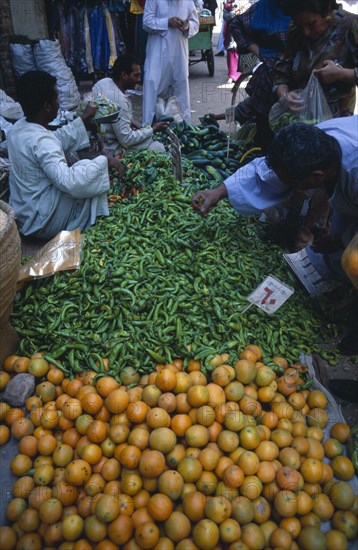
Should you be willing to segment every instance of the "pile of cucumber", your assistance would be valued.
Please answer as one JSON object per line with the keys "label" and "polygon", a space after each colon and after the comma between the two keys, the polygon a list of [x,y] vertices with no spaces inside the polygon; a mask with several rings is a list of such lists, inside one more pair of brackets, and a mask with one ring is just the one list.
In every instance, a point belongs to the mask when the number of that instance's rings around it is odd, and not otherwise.
{"label": "pile of cucumber", "polygon": [[212,180],[219,182],[228,177],[238,169],[242,165],[243,157],[245,156],[245,163],[262,154],[261,152],[255,149],[255,155],[245,155],[253,145],[246,141],[232,139],[228,140],[228,136],[224,131],[220,130],[217,124],[207,124],[195,126],[184,121],[170,126],[180,140],[182,154],[197,168],[201,170]]}

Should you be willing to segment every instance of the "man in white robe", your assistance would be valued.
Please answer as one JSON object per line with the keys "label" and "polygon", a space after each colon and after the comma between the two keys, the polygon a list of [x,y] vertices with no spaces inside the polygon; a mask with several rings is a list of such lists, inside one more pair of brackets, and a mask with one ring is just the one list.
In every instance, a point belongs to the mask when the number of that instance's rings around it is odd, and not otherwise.
{"label": "man in white robe", "polygon": [[103,124],[102,127],[104,131],[104,149],[111,154],[124,153],[141,148],[145,148],[159,152],[165,152],[164,145],[157,141],[153,141],[153,134],[162,131],[168,126],[168,122],[158,122],[151,127],[139,128],[135,127],[132,120],[132,108],[131,103],[125,95],[125,91],[129,89],[134,89],[141,79],[141,74],[139,62],[132,56],[127,53],[118,57],[115,62],[112,69],[112,78],[106,78],[102,79],[95,84],[92,91],[95,94],[99,94],[109,99],[115,103],[120,111],[118,121],[108,124]]}
{"label": "man in white robe", "polygon": [[48,130],[48,124],[57,116],[58,106],[58,97],[56,87],[56,79],[47,73],[40,71],[32,71],[21,76],[18,82],[18,98],[26,117],[16,122],[8,136],[8,150],[10,165],[9,185],[10,189],[10,205],[14,208],[20,232],[24,235],[49,240],[62,230],[83,229],[95,223],[97,216],[109,215],[107,193],[110,187],[108,169],[112,167],[123,173],[123,165],[117,160],[101,155],[92,160],[81,160],[69,167],[64,153],[88,147],[89,141],[84,123],[92,118],[97,110],[89,105],[82,116],[55,132]]}
{"label": "man in white robe", "polygon": [[199,23],[197,11],[193,0],[146,0],[143,18],[143,29],[148,32],[144,70],[143,103],[143,125],[151,124],[155,115],[157,97],[169,98],[171,86],[172,93],[177,99],[184,118],[187,122],[191,121],[190,105],[189,80],[188,38],[196,34],[199,29]]}
{"label": "man in white robe", "polygon": [[304,124],[294,124],[282,130],[276,135],[266,158],[258,158],[240,169],[214,189],[198,191],[192,199],[193,205],[202,215],[206,215],[221,199],[228,198],[234,209],[242,215],[249,216],[284,202],[294,190],[304,191],[309,196],[314,189],[323,188],[328,196],[332,215],[328,236],[314,239],[312,247],[307,247],[306,252],[312,263],[324,279],[336,278],[346,280],[341,267],[340,260],[345,247],[358,230],[358,115],[326,121],[314,127]]}

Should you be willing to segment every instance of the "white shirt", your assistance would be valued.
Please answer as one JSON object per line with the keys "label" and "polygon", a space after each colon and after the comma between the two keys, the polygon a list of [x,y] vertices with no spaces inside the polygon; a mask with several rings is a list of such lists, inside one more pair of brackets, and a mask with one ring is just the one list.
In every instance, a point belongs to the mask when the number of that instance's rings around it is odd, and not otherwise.
{"label": "white shirt", "polygon": [[148,147],[152,141],[153,131],[151,127],[138,129],[131,129],[132,117],[132,109],[130,99],[129,101],[111,78],[104,78],[96,83],[92,90],[94,94],[100,94],[111,100],[117,105],[120,110],[118,121],[110,124],[106,124],[102,125],[104,132],[104,146],[106,150],[112,154],[122,152],[122,150],[128,151],[140,148]]}
{"label": "white shirt", "polygon": [[[267,166],[265,156],[255,160],[238,170],[234,174],[224,181],[230,203],[236,211],[243,215],[252,215],[279,204],[288,198],[291,193],[290,187],[282,183],[274,171]],[[358,225],[358,116],[352,116],[325,121],[317,126],[339,142],[342,152],[342,167],[333,194],[329,200],[332,210],[351,220],[355,220]]]}
{"label": "white shirt", "polygon": [[38,124],[27,122],[26,118],[21,118],[13,127],[8,137],[8,149],[10,164],[10,176],[9,180],[10,194],[10,205],[14,208],[21,233],[25,235],[33,235],[47,239],[53,238],[60,230],[82,229],[95,223],[97,216],[109,214],[107,194],[109,187],[108,162],[105,156],[100,156],[92,160],[82,160],[69,167],[64,153],[81,149],[89,145],[87,133],[81,117],[55,132],[50,131]]}

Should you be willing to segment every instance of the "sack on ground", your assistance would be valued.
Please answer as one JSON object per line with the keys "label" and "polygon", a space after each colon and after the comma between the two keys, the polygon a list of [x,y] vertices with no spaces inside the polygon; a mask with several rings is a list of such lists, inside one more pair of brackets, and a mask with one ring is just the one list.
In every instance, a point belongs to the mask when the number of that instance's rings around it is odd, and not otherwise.
{"label": "sack on ground", "polygon": [[167,100],[160,98],[157,99],[156,108],[156,120],[159,121],[164,120],[168,118],[173,118],[174,122],[179,123],[177,122],[182,122],[184,118],[181,111],[179,104],[175,96],[170,96]]}
{"label": "sack on ground", "polygon": [[281,129],[295,122],[304,122],[308,124],[318,124],[326,120],[332,119],[333,116],[328,103],[318,79],[313,72],[306,86],[303,90],[298,90],[294,91],[303,102],[303,106],[301,110],[297,112],[291,112],[288,101],[283,98],[278,102],[274,104],[269,113],[269,121],[271,129],[276,133]]}
{"label": "sack on ground", "polygon": [[34,47],[34,53],[37,69],[47,72],[56,77],[60,109],[65,110],[70,110],[76,107],[80,100],[80,96],[76,82],[71,69],[68,67],[62,54],[60,44],[58,40],[49,40],[45,39],[39,41]]}
{"label": "sack on ground", "polygon": [[36,70],[36,64],[32,44],[27,44],[9,43],[11,62],[13,71],[16,78],[18,78],[23,74],[27,72]]}

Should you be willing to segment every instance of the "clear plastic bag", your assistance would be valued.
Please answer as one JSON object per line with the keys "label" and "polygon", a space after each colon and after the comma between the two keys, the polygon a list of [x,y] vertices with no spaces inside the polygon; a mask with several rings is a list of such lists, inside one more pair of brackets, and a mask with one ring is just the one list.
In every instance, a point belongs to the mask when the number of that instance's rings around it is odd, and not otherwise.
{"label": "clear plastic bag", "polygon": [[276,133],[281,129],[295,122],[303,122],[314,125],[333,118],[333,116],[328,103],[318,79],[313,72],[306,86],[303,90],[294,90],[298,97],[302,102],[302,107],[300,111],[294,112],[290,111],[289,103],[286,98],[281,98],[278,102],[274,104],[269,113],[269,121],[272,131]]}
{"label": "clear plastic bag", "polygon": [[157,98],[156,109],[156,121],[162,121],[168,119],[168,120],[172,118],[174,122],[178,123],[183,121],[183,117],[178,101],[176,97],[172,95],[166,100],[162,98]]}
{"label": "clear plastic bag", "polygon": [[354,287],[358,289],[358,233],[357,233],[350,242],[343,253],[341,261],[343,269],[352,282]]}

